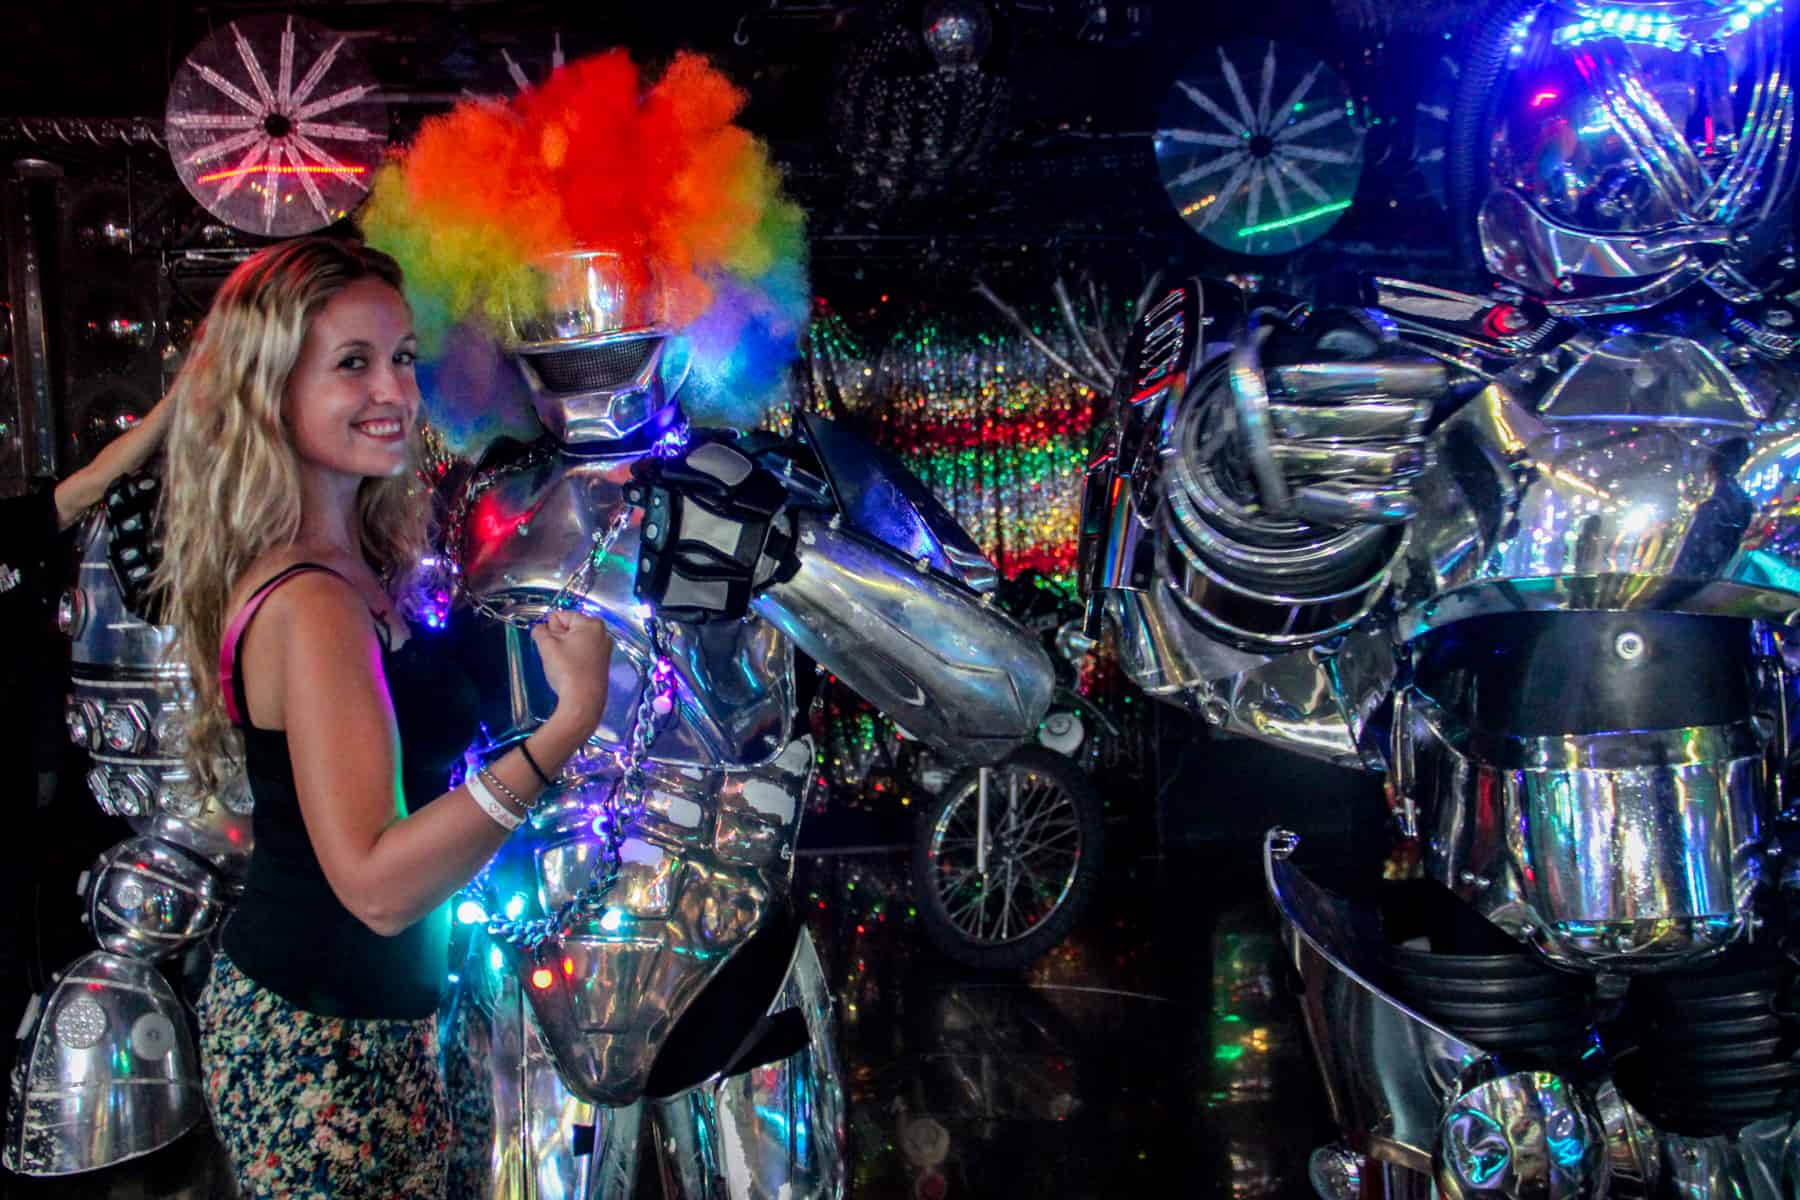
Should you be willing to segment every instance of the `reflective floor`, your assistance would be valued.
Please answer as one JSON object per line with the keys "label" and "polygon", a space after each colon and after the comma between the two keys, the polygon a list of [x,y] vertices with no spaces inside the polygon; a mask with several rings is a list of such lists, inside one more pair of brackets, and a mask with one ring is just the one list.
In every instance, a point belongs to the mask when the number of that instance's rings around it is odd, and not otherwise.
{"label": "reflective floor", "polygon": [[[1304,1197],[1306,1152],[1327,1138],[1318,1089],[1291,1003],[1282,990],[1273,925],[1262,899],[1255,844],[1247,839],[1159,858],[1140,830],[1109,829],[1108,872],[1095,909],[1061,948],[1023,973],[988,974],[953,965],[928,948],[913,911],[904,852],[811,853],[800,861],[796,884],[839,994],[851,1099],[852,1195],[856,1200],[1106,1198],[1150,1195]],[[229,1195],[211,1140],[203,1131],[139,1163],[63,1180],[0,1179],[0,1195],[27,1197],[212,1197]]]}

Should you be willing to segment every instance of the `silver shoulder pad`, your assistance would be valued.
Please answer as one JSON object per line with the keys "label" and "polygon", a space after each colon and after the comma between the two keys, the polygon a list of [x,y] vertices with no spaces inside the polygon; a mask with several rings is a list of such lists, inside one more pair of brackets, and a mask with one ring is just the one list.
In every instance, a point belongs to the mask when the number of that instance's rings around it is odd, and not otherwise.
{"label": "silver shoulder pad", "polygon": [[892,455],[828,420],[805,412],[796,414],[797,425],[824,471],[846,525],[913,561],[925,560],[929,567],[980,593],[992,592],[998,584],[998,571],[928,488]]}

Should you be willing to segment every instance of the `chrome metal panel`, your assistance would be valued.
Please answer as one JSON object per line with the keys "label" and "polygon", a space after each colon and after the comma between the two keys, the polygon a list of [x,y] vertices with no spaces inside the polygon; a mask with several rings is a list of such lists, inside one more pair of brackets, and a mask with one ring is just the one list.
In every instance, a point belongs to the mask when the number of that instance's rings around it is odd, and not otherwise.
{"label": "chrome metal panel", "polygon": [[[625,504],[622,489],[631,477],[632,458],[577,459],[550,454],[504,474],[480,491],[469,504],[456,554],[464,588],[484,604],[507,614],[536,615],[545,611]],[[667,648],[676,669],[676,710],[651,748],[653,761],[704,766],[745,766],[767,761],[782,749],[793,713],[790,650],[780,631],[763,622],[677,626]],[[602,761],[574,766],[576,773],[597,773],[624,749],[651,652],[643,628],[648,612],[635,598],[640,515],[636,514],[575,599],[587,613],[604,620],[615,642],[606,711],[595,735]],[[547,715],[554,701],[539,678],[530,699],[537,720]]]}
{"label": "chrome metal panel", "polygon": [[911,562],[924,564],[982,594],[995,590],[999,573],[970,536],[955,521],[929,489],[891,455],[815,414],[796,412],[795,421],[819,459],[845,522],[853,529],[894,550]]}
{"label": "chrome metal panel", "polygon": [[102,513],[96,512],[82,528],[82,554],[76,586],[63,601],[72,644],[71,691],[64,713],[70,739],[89,750],[96,765],[87,777],[95,800],[106,813],[125,818],[137,833],[190,850],[216,867],[229,880],[242,880],[252,847],[250,792],[235,764],[221,765],[221,788],[214,794],[199,794],[191,784],[185,759],[185,722],[192,695],[184,662],[169,656],[174,634],[170,627],[148,625],[129,611],[106,555],[110,539]]}
{"label": "chrome metal panel", "polygon": [[1133,683],[1150,695],[1199,708],[1200,694],[1210,680],[1226,677],[1269,663],[1270,656],[1237,649],[1201,634],[1180,608],[1167,582],[1159,577],[1140,593],[1114,588],[1101,595],[1104,614],[1116,630],[1121,666]]}
{"label": "chrome metal panel", "polygon": [[79,679],[84,673],[98,679],[152,678],[183,679],[187,672],[179,659],[168,655],[175,636],[172,627],[149,625],[129,611],[106,553],[111,539],[103,511],[97,508],[84,521],[77,536],[80,554],[74,595],[69,602],[73,625],[63,630],[72,641],[72,668]]}
{"label": "chrome metal panel", "polygon": [[1661,1155],[1659,1135],[1646,1119],[1620,1094],[1612,1080],[1606,1079],[1596,1088],[1593,1095],[1595,1111],[1604,1129],[1610,1177],[1614,1192],[1622,1200],[1646,1200],[1656,1194],[1661,1173]]}
{"label": "chrome metal panel", "polygon": [[1701,1138],[1665,1133],[1661,1135],[1662,1173],[1664,1181],[1664,1194],[1677,1197],[1730,1197],[1736,1200],[1792,1200],[1796,1181],[1800,1181],[1800,1139],[1790,1119],[1775,1118],[1748,1125],[1734,1134]]}
{"label": "chrome metal panel", "polygon": [[1466,1071],[1485,1059],[1484,1052],[1404,1006],[1374,984],[1380,936],[1375,917],[1316,886],[1286,860],[1299,838],[1276,829],[1264,841],[1265,878],[1301,979],[1301,1006],[1337,1124],[1357,1138],[1378,1135],[1398,1151],[1376,1150],[1376,1156],[1414,1166],[1427,1162],[1438,1139],[1439,1121]]}
{"label": "chrome metal panel", "polygon": [[981,603],[971,591],[938,576],[922,574],[887,550],[805,512],[796,516],[801,566],[795,577],[770,587],[752,601],[751,609],[919,741],[954,758],[981,763],[998,761],[1033,733],[1048,708],[1054,688],[1053,668],[1045,648],[1010,617]]}
{"label": "chrome metal panel", "polygon": [[1768,773],[1763,743],[1750,725],[1544,737],[1492,737],[1458,729],[1429,699],[1411,692],[1404,707],[1413,758],[1409,773],[1428,832],[1426,872],[1475,906],[1483,916],[1562,966],[1583,970],[1650,971],[1710,957],[1745,932],[1763,869]]}
{"label": "chrome metal panel", "polygon": [[93,952],[70,965],[46,995],[33,1001],[12,1079],[4,1157],[6,1167],[21,1174],[47,1176],[89,1171],[142,1156],[170,1143],[207,1117],[197,1055],[180,1001],[152,965],[105,952]]}
{"label": "chrome metal panel", "polygon": [[212,931],[223,915],[223,890],[216,875],[200,861],[153,838],[135,837],[106,850],[82,878],[87,922],[105,951],[152,962],[172,954]]}
{"label": "chrome metal panel", "polygon": [[1384,765],[1381,748],[1370,745],[1365,736],[1371,716],[1391,692],[1396,668],[1392,645],[1381,631],[1363,628],[1334,643],[1280,657],[1213,685],[1214,706],[1207,716],[1222,729],[1345,767],[1379,769]]}
{"label": "chrome metal panel", "polygon": [[[524,993],[553,1059],[572,1093],[596,1105],[624,1105],[639,1098],[664,1040],[714,973],[759,929],[786,893],[811,752],[808,742],[796,741],[769,765],[744,771],[711,772],[662,766],[652,769],[645,811],[628,826],[621,873],[605,912],[575,930],[542,959],[506,946],[502,957],[523,981]],[[551,792],[488,866],[482,882],[488,911],[535,918],[553,911],[591,878],[603,844],[593,827],[600,789],[613,786],[609,779]]]}
{"label": "chrome metal panel", "polygon": [[[1214,319],[1205,313],[1204,286],[1195,278],[1169,287],[1155,303],[1147,305],[1134,323],[1113,397],[1107,448],[1089,467],[1085,484],[1079,558],[1082,591],[1091,597],[1104,589],[1139,590],[1150,581],[1146,536],[1157,506],[1163,426],[1186,392],[1191,374],[1199,369],[1204,357],[1203,332]],[[1090,619],[1089,636],[1100,635]]]}
{"label": "chrome metal panel", "polygon": [[[1655,35],[1635,37],[1627,25],[1639,19],[1628,9],[1605,14],[1545,5],[1516,31],[1515,68],[1503,74],[1493,103],[1494,124],[1475,151],[1488,157],[1491,190],[1481,212],[1481,236],[1490,269],[1565,312],[1591,313],[1650,307],[1712,270],[1726,293],[1733,268],[1753,266],[1785,236],[1783,216],[1794,118],[1782,7],[1748,9],[1740,15],[1705,6],[1664,6]],[[1705,139],[1691,139],[1686,131],[1704,120]]]}
{"label": "chrome metal panel", "polygon": [[604,250],[574,250],[542,257],[533,267],[544,289],[545,308],[540,312],[511,314],[512,333],[518,348],[526,352],[627,332],[643,332],[662,329],[664,322],[662,297],[649,264],[628,264],[617,252]]}
{"label": "chrome metal panel", "polygon": [[1563,1078],[1545,1071],[1508,1074],[1481,1083],[1460,1094],[1444,1115],[1435,1160],[1436,1185],[1443,1200],[1470,1200],[1477,1197],[1530,1197],[1534,1200],[1569,1200],[1607,1195],[1608,1164],[1603,1128],[1585,1098]]}
{"label": "chrome metal panel", "polygon": [[[1603,235],[1566,229],[1549,220],[1511,191],[1491,192],[1479,211],[1478,224],[1486,265],[1492,273],[1545,300],[1560,313],[1583,314],[1626,311],[1647,307],[1690,286],[1707,269],[1690,244],[1648,245],[1637,234]],[[1595,278],[1607,285],[1588,296],[1560,298],[1559,280]]]}
{"label": "chrome metal panel", "polygon": [[809,933],[802,928],[784,986],[769,1011],[801,1010],[811,1038],[808,1048],[784,1060],[710,1082],[680,1096],[651,1104],[666,1187],[675,1185],[669,1200],[839,1200],[848,1183],[845,1098],[841,1070],[836,1058],[832,998]]}
{"label": "chrome metal panel", "polygon": [[[669,342],[662,295],[653,270],[647,263],[630,263],[613,251],[580,250],[547,256],[536,264],[546,304],[543,312],[510,314],[518,364],[532,396],[533,407],[546,430],[566,446],[617,444],[648,427],[655,429],[675,424],[679,415],[673,401],[686,377],[687,359]],[[626,377],[610,372],[606,387],[547,387],[546,380],[567,372],[568,366],[545,361],[557,355],[581,355],[650,342],[637,368]]]}
{"label": "chrome metal panel", "polygon": [[[518,975],[498,959],[484,933],[476,929],[456,983],[445,999],[443,1043],[454,1130],[448,1200],[542,1200],[629,1196],[635,1157],[639,1109],[598,1109],[574,1096],[564,1084],[526,1002]],[[591,1154],[576,1155],[575,1134],[579,1126],[594,1126],[596,1148]],[[601,1186],[600,1177],[623,1166],[625,1183]],[[629,1152],[629,1163],[621,1163],[621,1153]]]}
{"label": "chrome metal panel", "polygon": [[1684,339],[1632,335],[1612,338],[1582,351],[1534,414],[1498,387],[1491,387],[1440,428],[1433,440],[1434,467],[1419,482],[1420,513],[1410,544],[1395,571],[1394,595],[1402,609],[1396,635],[1403,640],[1468,616],[1519,610],[1644,609],[1779,619],[1800,609],[1800,550],[1787,515],[1800,500],[1800,427],[1782,419],[1757,426],[1758,402],[1708,350]]}

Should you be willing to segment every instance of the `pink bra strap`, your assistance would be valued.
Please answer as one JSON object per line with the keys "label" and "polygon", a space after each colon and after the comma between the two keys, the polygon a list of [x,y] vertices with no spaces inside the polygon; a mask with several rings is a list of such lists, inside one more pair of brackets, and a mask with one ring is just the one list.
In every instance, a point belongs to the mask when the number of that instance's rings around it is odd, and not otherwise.
{"label": "pink bra strap", "polygon": [[248,726],[247,702],[241,680],[236,669],[238,647],[248,625],[266,599],[281,584],[296,575],[311,570],[325,571],[335,575],[339,573],[320,563],[301,562],[290,566],[278,573],[255,591],[229,623],[222,639],[219,672],[220,688],[228,719],[235,726]]}

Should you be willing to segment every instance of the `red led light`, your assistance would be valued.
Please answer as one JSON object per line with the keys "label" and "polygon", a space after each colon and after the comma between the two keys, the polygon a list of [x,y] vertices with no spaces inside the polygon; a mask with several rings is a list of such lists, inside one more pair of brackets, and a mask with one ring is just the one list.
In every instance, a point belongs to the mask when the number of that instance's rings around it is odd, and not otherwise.
{"label": "red led light", "polygon": [[550,968],[540,967],[532,971],[531,982],[534,987],[540,990],[548,989],[554,981],[554,976]]}
{"label": "red led light", "polygon": [[562,961],[562,967],[565,977],[573,978],[575,970],[575,965],[573,959],[569,957],[565,957]]}
{"label": "red led light", "polygon": [[1530,101],[1530,107],[1536,109],[1560,99],[1560,92],[1552,89],[1546,89],[1533,95]]}
{"label": "red led light", "polygon": [[[334,167],[308,165],[304,166],[282,166],[273,170],[273,174],[295,174],[299,173],[318,174],[358,175],[366,172],[366,167],[345,165]],[[196,183],[212,182],[243,175],[268,174],[272,171],[265,165],[217,171],[198,177]]]}

